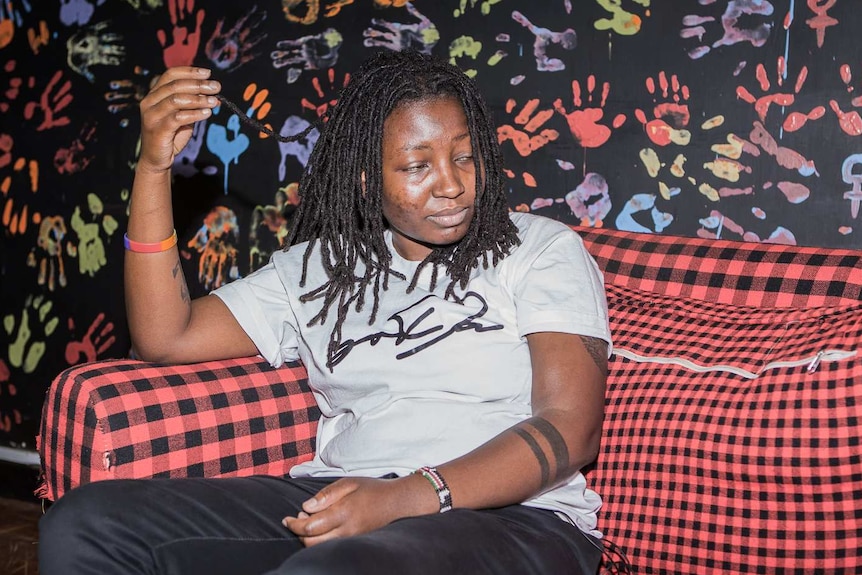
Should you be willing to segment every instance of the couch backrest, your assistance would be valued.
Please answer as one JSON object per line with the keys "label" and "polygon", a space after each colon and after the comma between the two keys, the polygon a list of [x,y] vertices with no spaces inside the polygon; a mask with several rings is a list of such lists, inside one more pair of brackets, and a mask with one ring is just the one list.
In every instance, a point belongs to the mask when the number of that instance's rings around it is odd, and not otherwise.
{"label": "couch backrest", "polygon": [[627,553],[636,573],[854,573],[862,571],[862,278],[862,252],[754,244],[579,229],[605,275],[615,353],[610,363],[602,451],[586,478],[604,499],[598,527]]}
{"label": "couch backrest", "polygon": [[862,301],[862,251],[791,246],[637,233],[597,228],[575,228],[585,240],[588,248],[605,274],[605,283],[674,296],[683,296],[720,303],[760,307],[807,307],[852,304]]}

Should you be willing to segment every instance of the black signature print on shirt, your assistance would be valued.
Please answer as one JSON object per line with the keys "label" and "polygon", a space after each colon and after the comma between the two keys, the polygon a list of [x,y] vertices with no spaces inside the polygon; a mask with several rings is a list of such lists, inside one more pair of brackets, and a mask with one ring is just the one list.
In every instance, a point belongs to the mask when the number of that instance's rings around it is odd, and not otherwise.
{"label": "black signature print on shirt", "polygon": [[390,316],[387,321],[395,321],[398,329],[391,332],[383,330],[357,339],[349,339],[342,342],[329,359],[329,366],[333,367],[345,359],[350,352],[358,345],[368,343],[373,346],[385,338],[395,340],[395,345],[399,346],[407,342],[413,343],[421,341],[418,345],[397,354],[396,359],[400,360],[414,355],[456,333],[471,330],[477,333],[501,329],[505,326],[496,323],[475,321],[485,316],[489,308],[486,300],[478,293],[470,291],[465,294],[463,301],[466,307],[470,300],[480,303],[480,309],[448,327],[444,325],[423,325],[423,322],[436,310],[433,305],[420,313],[408,326],[403,314],[414,311],[421,306],[429,299],[437,297],[432,295],[427,296],[408,307]]}

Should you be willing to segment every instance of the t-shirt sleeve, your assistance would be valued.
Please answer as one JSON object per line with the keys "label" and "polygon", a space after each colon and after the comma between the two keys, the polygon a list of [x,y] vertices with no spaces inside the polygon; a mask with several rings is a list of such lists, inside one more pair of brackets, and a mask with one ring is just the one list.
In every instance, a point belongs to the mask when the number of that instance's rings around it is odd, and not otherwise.
{"label": "t-shirt sleeve", "polygon": [[577,233],[567,232],[552,236],[547,243],[529,251],[531,256],[524,259],[513,271],[515,279],[514,296],[520,337],[533,333],[545,331],[569,333],[602,339],[608,343],[608,354],[611,354],[611,335],[609,329],[607,303],[602,275]]}
{"label": "t-shirt sleeve", "polygon": [[279,367],[285,362],[298,360],[298,331],[296,318],[290,304],[289,297],[272,262],[246,277],[225,285],[211,292],[224,302],[247,334],[257,347],[260,354],[274,367]]}

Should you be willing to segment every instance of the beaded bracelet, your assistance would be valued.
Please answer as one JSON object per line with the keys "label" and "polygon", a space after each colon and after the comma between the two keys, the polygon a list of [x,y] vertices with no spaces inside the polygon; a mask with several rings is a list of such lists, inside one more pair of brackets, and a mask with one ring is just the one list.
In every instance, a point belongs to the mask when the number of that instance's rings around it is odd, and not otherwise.
{"label": "beaded bracelet", "polygon": [[438,497],[440,506],[439,513],[443,513],[452,510],[452,502],[451,493],[448,485],[436,468],[424,466],[415,472],[422,474],[432,485]]}
{"label": "beaded bracelet", "polygon": [[174,230],[171,236],[168,238],[159,242],[153,243],[147,243],[134,241],[128,238],[127,234],[124,234],[124,246],[126,250],[138,253],[156,253],[166,251],[176,245],[178,241],[176,230]]}

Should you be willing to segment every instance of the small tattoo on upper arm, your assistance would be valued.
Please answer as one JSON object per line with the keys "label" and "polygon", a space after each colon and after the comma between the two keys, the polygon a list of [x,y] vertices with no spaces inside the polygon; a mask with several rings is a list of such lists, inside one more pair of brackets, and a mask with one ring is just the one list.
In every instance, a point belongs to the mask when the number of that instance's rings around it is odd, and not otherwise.
{"label": "small tattoo on upper arm", "polygon": [[178,260],[172,271],[172,275],[175,280],[179,277],[180,283],[180,296],[184,302],[190,302],[190,297],[187,285],[184,274],[182,272],[181,264]]}
{"label": "small tattoo on upper arm", "polygon": [[597,367],[598,367],[603,376],[607,376],[608,372],[607,351],[608,350],[607,343],[598,338],[582,336],[579,336],[587,351]]}

